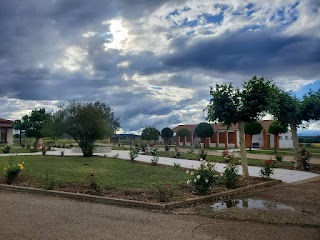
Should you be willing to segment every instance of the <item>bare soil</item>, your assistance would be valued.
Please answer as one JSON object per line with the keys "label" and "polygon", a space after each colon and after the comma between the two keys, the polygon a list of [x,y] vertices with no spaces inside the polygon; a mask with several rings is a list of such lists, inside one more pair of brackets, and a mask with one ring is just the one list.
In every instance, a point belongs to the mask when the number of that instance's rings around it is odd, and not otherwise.
{"label": "bare soil", "polygon": [[[100,186],[94,183],[89,184],[71,183],[65,183],[63,184],[58,184],[53,190],[59,191],[76,193],[93,195],[132,200],[155,203],[160,201],[159,191],[155,189],[154,191],[144,191],[125,189],[121,189],[113,188],[106,186]],[[168,202],[174,202],[196,197],[198,196],[191,185],[186,185],[173,187],[169,186],[168,187],[167,193],[170,197]],[[37,180],[29,177],[23,176],[19,176],[12,185],[19,186],[37,188],[45,188],[44,185]],[[239,179],[238,183],[237,188],[239,188],[264,182],[270,180],[252,177],[248,179]],[[216,185],[210,189],[208,194],[211,194],[223,192],[230,190],[225,187],[221,185]],[[0,183],[4,183],[3,177],[0,177]],[[165,191],[165,187],[161,190]]]}

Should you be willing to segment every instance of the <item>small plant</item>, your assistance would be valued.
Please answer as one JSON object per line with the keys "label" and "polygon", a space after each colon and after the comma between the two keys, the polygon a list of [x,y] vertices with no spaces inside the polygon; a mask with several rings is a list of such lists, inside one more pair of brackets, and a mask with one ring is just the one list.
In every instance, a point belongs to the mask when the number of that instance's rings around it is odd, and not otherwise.
{"label": "small plant", "polygon": [[199,195],[206,195],[208,192],[210,187],[212,187],[218,177],[214,167],[205,161],[202,161],[200,167],[195,172],[187,170],[186,173],[191,176],[190,177],[187,182],[187,184],[192,184]]}
{"label": "small plant", "polygon": [[143,141],[142,143],[141,141],[140,147],[141,151],[146,152],[147,148],[147,142]]}
{"label": "small plant", "polygon": [[112,157],[112,158],[117,159],[119,158],[119,154],[118,153],[113,156]]}
{"label": "small plant", "polygon": [[301,165],[302,163],[303,170],[308,171],[309,171],[310,164],[309,163],[311,157],[311,153],[304,148],[303,147],[300,151],[301,161]]}
{"label": "small plant", "polygon": [[283,160],[283,156],[279,154],[275,155],[275,157],[276,161],[280,161],[281,162]]}
{"label": "small plant", "polygon": [[228,150],[225,149],[222,154],[227,165],[226,164],[225,170],[222,176],[222,181],[227,188],[236,188],[238,180],[238,168],[237,164],[238,160],[234,157],[234,155],[229,153]]}
{"label": "small plant", "polygon": [[265,178],[269,179],[270,177],[274,172],[274,165],[275,161],[271,159],[272,160],[265,160],[264,165],[260,170],[260,175]]}
{"label": "small plant", "polygon": [[176,147],[173,153],[174,153],[174,158],[180,158],[181,154],[180,150],[177,148]]}
{"label": "small plant", "polygon": [[3,149],[3,153],[8,154],[6,153],[10,153],[11,149],[11,146],[9,145],[5,145],[5,147]]}
{"label": "small plant", "polygon": [[172,197],[174,192],[172,188],[169,188],[169,183],[167,183],[166,182],[165,187],[161,186],[157,187],[159,196],[159,201],[162,202],[168,202]]}
{"label": "small plant", "polygon": [[157,165],[159,159],[158,154],[158,149],[154,146],[153,146],[150,151],[150,153],[151,153],[153,157],[152,156],[151,162],[153,165]]}
{"label": "small plant", "polygon": [[170,149],[170,147],[167,143],[165,146],[165,151],[169,151]]}
{"label": "small plant", "polygon": [[97,195],[101,195],[102,190],[100,186],[97,184],[97,180],[96,176],[92,173],[90,174],[89,174],[88,178],[90,183],[89,188],[90,194]]}
{"label": "small plant", "polygon": [[24,162],[16,164],[13,164],[13,157],[11,157],[8,161],[9,165],[8,166],[4,168],[5,174],[5,183],[11,185],[18,176],[22,169],[23,171],[24,167]]}
{"label": "small plant", "polygon": [[132,161],[136,160],[135,159],[138,155],[138,149],[135,147],[134,146],[130,146],[129,156],[131,160]]}
{"label": "small plant", "polygon": [[45,155],[47,151],[47,149],[45,145],[44,144],[41,148],[42,155]]}
{"label": "small plant", "polygon": [[199,160],[206,160],[207,155],[207,151],[205,149],[201,148],[199,151]]}
{"label": "small plant", "polygon": [[60,154],[60,156],[64,156],[65,152],[63,151],[61,151]]}
{"label": "small plant", "polygon": [[181,164],[174,162],[174,164],[173,168],[176,169],[181,169]]}
{"label": "small plant", "polygon": [[190,149],[188,149],[188,153],[194,153],[194,151],[193,147],[190,147]]}
{"label": "small plant", "polygon": [[55,182],[55,179],[49,176],[49,172],[50,171],[46,170],[44,179],[43,180],[43,188],[46,190],[54,190],[56,186],[57,182],[56,180]]}

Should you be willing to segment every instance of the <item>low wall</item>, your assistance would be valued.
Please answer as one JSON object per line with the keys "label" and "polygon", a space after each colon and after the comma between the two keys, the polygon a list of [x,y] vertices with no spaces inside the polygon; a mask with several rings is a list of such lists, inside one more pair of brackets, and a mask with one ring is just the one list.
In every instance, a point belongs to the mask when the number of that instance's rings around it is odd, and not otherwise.
{"label": "low wall", "polygon": [[[97,146],[96,148],[95,146],[94,153],[104,153],[111,152],[111,147],[101,146]],[[71,147],[71,153],[82,153],[82,152],[81,148],[77,147],[73,147],[72,149]]]}

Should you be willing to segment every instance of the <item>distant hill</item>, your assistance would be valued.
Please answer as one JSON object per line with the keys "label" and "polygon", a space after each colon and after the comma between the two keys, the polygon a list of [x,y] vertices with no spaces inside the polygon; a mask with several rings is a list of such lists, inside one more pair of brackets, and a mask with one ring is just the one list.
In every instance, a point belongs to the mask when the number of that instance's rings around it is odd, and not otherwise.
{"label": "distant hill", "polygon": [[299,131],[298,134],[299,138],[301,136],[320,136],[320,130],[301,130],[303,131]]}

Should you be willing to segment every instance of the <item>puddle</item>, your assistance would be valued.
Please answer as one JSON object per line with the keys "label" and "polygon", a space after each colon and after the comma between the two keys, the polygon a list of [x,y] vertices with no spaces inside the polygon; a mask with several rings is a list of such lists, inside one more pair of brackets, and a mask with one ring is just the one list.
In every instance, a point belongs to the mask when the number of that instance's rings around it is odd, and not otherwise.
{"label": "puddle", "polygon": [[254,209],[273,210],[287,210],[294,211],[296,210],[292,207],[282,204],[273,203],[265,200],[253,199],[248,198],[250,199],[228,199],[220,201],[214,202],[211,206],[213,210],[221,210],[229,208],[243,208]]}

